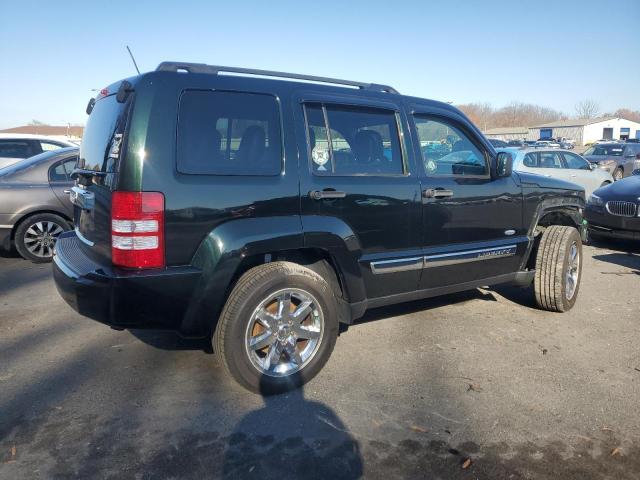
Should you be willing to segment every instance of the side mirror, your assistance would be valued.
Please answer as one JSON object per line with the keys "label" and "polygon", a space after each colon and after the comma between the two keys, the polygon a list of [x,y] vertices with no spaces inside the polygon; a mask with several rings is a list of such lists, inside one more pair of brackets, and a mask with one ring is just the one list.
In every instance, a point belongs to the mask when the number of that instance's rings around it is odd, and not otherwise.
{"label": "side mirror", "polygon": [[512,175],[513,167],[513,157],[511,153],[507,152],[499,152],[497,156],[496,165],[496,176],[499,178],[505,177],[509,177]]}
{"label": "side mirror", "polygon": [[592,164],[590,161],[589,166],[591,170],[595,170],[597,168],[597,164],[593,163]]}

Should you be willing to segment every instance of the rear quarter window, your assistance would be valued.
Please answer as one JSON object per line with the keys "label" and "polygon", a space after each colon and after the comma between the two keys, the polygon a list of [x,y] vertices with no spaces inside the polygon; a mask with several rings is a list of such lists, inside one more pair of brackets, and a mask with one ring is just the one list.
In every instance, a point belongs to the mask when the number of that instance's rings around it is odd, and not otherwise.
{"label": "rear quarter window", "polygon": [[282,168],[282,141],[278,100],[273,96],[264,94],[214,91],[194,91],[184,91],[181,97],[178,118],[177,141],[177,171],[187,174],[235,175],[258,175],[263,176],[278,175]]}

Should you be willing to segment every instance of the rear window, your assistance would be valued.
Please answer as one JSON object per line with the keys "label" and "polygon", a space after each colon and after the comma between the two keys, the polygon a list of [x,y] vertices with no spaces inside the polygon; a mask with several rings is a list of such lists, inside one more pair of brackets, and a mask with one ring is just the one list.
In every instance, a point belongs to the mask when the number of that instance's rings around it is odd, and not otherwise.
{"label": "rear window", "polygon": [[110,173],[117,172],[120,148],[126,124],[128,110],[131,104],[132,95],[127,103],[118,103],[115,94],[96,100],[95,105],[88,119],[81,145],[78,167],[82,168]]}
{"label": "rear window", "polygon": [[181,97],[178,121],[177,144],[177,168],[179,172],[189,174],[234,175],[277,175],[281,172],[282,158],[282,146],[279,109],[277,99],[270,95],[250,93],[211,91],[185,91]]}
{"label": "rear window", "polygon": [[27,158],[35,154],[35,153],[29,141],[27,140],[0,140],[0,157],[13,158],[19,158],[17,159]]}

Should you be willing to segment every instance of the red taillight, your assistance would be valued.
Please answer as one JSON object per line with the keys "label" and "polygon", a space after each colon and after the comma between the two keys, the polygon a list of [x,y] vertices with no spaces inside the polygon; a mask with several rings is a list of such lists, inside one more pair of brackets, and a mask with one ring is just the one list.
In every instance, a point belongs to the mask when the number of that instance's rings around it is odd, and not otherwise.
{"label": "red taillight", "polygon": [[112,263],[117,266],[128,268],[156,268],[165,266],[164,251],[164,197],[162,193],[156,192],[125,192],[117,191],[112,193],[111,217]]}

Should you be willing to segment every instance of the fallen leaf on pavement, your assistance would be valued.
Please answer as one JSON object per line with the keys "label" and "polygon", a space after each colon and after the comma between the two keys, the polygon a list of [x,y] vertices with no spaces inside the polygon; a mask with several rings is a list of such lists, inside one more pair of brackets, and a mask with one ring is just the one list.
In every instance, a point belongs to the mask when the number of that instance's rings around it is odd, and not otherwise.
{"label": "fallen leaf on pavement", "polygon": [[468,384],[467,392],[468,391],[482,392],[482,387],[478,384],[476,383],[474,384]]}
{"label": "fallen leaf on pavement", "polygon": [[409,428],[412,430],[416,432],[423,433],[427,433],[428,431],[427,429],[417,426],[413,425]]}
{"label": "fallen leaf on pavement", "polygon": [[466,469],[470,466],[472,462],[470,458],[468,458],[463,462],[462,467],[462,469]]}
{"label": "fallen leaf on pavement", "polygon": [[617,447],[612,450],[610,455],[611,457],[619,455],[621,455],[621,449],[618,447]]}

